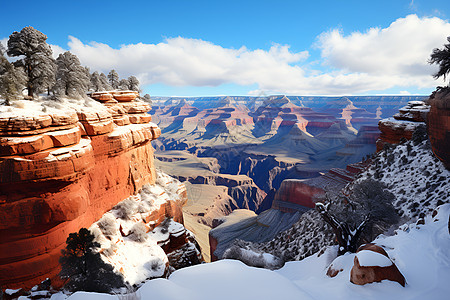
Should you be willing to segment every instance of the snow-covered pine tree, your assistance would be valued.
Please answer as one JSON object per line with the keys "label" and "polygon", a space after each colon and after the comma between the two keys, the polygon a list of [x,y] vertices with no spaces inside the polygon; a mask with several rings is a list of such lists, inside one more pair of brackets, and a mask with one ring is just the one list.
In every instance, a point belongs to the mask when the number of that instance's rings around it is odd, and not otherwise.
{"label": "snow-covered pine tree", "polygon": [[130,90],[137,91],[141,90],[139,88],[139,84],[140,84],[138,79],[134,76],[130,76],[129,78],[128,76],[128,89]]}
{"label": "snow-covered pine tree", "polygon": [[14,98],[21,95],[21,91],[26,83],[26,77],[22,69],[14,67],[7,59],[4,55],[5,51],[2,45],[0,43],[0,96],[5,99],[7,104]]}
{"label": "snow-covered pine tree", "polygon": [[113,89],[118,89],[119,85],[119,76],[117,72],[114,69],[110,71],[107,77],[109,83]]}
{"label": "snow-covered pine tree", "polygon": [[129,81],[126,79],[121,79],[119,83],[119,89],[122,90],[128,90],[129,88]]}
{"label": "snow-covered pine tree", "polygon": [[7,54],[12,57],[23,56],[23,57],[14,62],[14,66],[23,68],[27,77],[27,82],[28,96],[32,97],[36,94],[47,90],[48,92],[52,88],[55,82],[55,78],[56,66],[55,61],[52,57],[52,51],[50,47],[46,42],[47,36],[30,26],[24,28],[19,32],[14,32],[9,36]]}
{"label": "snow-covered pine tree", "polygon": [[79,98],[85,95],[89,88],[90,81],[85,69],[81,64],[77,56],[67,51],[66,53],[60,54],[56,60],[57,68],[56,79],[56,83],[54,89],[55,94],[67,96],[75,98]]}
{"label": "snow-covered pine tree", "polygon": [[92,91],[97,92],[102,90],[102,84],[100,76],[100,74],[96,71],[92,73],[90,77],[90,88],[88,88]]}
{"label": "snow-covered pine tree", "polygon": [[100,78],[102,86],[101,90],[105,91],[110,90],[114,89],[113,88],[109,83],[107,78],[105,74],[104,73],[100,73]]}

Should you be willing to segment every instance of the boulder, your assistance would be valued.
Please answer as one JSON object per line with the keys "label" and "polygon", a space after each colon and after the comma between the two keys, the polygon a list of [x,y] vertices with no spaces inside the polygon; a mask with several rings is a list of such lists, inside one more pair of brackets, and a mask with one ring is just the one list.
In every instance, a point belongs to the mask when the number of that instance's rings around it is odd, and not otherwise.
{"label": "boulder", "polygon": [[363,285],[368,283],[379,282],[383,280],[388,280],[398,282],[400,285],[405,286],[406,282],[404,277],[393,262],[392,262],[384,249],[377,245],[371,243],[361,246],[357,251],[357,253],[354,259],[354,265],[351,271],[350,278],[351,282],[358,285]]}

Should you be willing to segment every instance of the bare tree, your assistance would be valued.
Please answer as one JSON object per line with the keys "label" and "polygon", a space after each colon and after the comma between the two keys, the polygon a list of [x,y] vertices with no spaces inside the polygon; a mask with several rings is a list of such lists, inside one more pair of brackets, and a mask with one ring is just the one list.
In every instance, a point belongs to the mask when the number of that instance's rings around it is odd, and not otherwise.
{"label": "bare tree", "polygon": [[370,215],[366,215],[365,219],[355,228],[351,228],[347,222],[339,220],[339,219],[330,213],[328,208],[330,203],[326,205],[320,203],[316,203],[316,208],[324,220],[326,222],[331,226],[336,237],[339,246],[338,255],[342,255],[347,252],[356,252],[356,251],[360,244],[361,235],[370,218]]}
{"label": "bare tree", "polygon": [[324,220],[332,227],[339,245],[339,255],[348,252],[355,252],[362,242],[369,242],[376,236],[386,231],[391,226],[397,224],[400,218],[392,203],[395,198],[393,194],[386,190],[384,185],[380,182],[372,179],[367,179],[362,181],[353,183],[347,191],[342,193],[336,200],[331,200],[326,194],[327,204],[316,203],[316,209]]}
{"label": "bare tree", "polygon": [[445,82],[447,74],[450,74],[450,36],[448,37],[447,38],[448,44],[444,44],[444,48],[443,49],[435,48],[432,53],[430,58],[429,61],[430,64],[438,64],[439,68],[438,72],[433,75],[434,78],[437,79],[442,76],[443,76]]}
{"label": "bare tree", "polygon": [[59,55],[56,61],[57,65],[56,82],[54,89],[55,93],[59,95],[63,95],[76,98],[83,97],[86,93],[89,87],[90,80],[86,73],[86,69],[82,67],[78,58],[74,55],[68,51],[64,53]]}
{"label": "bare tree", "polygon": [[117,72],[114,69],[110,71],[107,77],[109,82],[109,83],[113,89],[118,89],[119,85],[119,76]]}
{"label": "bare tree", "polygon": [[35,94],[46,90],[49,91],[53,86],[55,82],[55,77],[56,67],[54,59],[52,57],[52,51],[50,47],[46,42],[47,36],[30,26],[24,28],[19,32],[14,32],[9,36],[7,54],[12,57],[23,56],[23,58],[19,58],[14,64],[15,66],[24,68],[25,73],[27,77],[27,83],[28,95],[32,97]]}

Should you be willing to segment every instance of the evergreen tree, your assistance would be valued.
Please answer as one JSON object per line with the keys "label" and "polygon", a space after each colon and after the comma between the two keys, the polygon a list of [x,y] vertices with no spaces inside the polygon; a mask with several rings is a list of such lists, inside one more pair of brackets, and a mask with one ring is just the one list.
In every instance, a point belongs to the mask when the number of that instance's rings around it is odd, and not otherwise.
{"label": "evergreen tree", "polygon": [[102,85],[102,90],[104,91],[108,90],[112,90],[113,88],[109,83],[105,74],[104,73],[100,73],[100,78]]}
{"label": "evergreen tree", "polygon": [[146,94],[142,97],[144,101],[150,104],[152,104],[151,98],[149,94]]}
{"label": "evergreen tree", "polygon": [[25,85],[26,81],[25,73],[19,68],[15,68],[7,59],[4,55],[4,48],[0,43],[0,96],[4,98],[8,105],[13,98],[21,95],[21,91]]}
{"label": "evergreen tree", "polygon": [[442,49],[435,48],[432,53],[429,62],[431,64],[438,64],[439,68],[438,72],[433,75],[434,78],[437,79],[442,76],[443,76],[445,82],[447,74],[450,74],[450,37],[446,37],[449,43],[448,44],[444,44],[444,48]]}
{"label": "evergreen tree", "polygon": [[66,244],[66,249],[62,251],[62,255],[60,259],[61,268],[60,276],[64,279],[68,280],[65,285],[66,289],[72,292],[78,291],[99,292],[109,292],[116,288],[124,286],[123,276],[113,272],[113,267],[102,260],[99,253],[94,250],[101,245],[94,241],[94,236],[85,228],[81,228],[78,233],[71,233],[67,239]]}
{"label": "evergreen tree", "polygon": [[32,97],[36,93],[42,92],[46,90],[49,91],[53,86],[55,82],[55,77],[56,67],[54,59],[52,57],[52,51],[50,47],[46,42],[47,36],[30,26],[24,28],[19,32],[14,32],[9,36],[7,54],[12,57],[23,56],[23,58],[20,58],[13,64],[17,67],[21,66],[24,70],[27,77],[27,83],[28,95]]}
{"label": "evergreen tree", "polygon": [[109,82],[109,83],[113,89],[118,89],[119,85],[119,76],[117,72],[114,69],[110,71],[107,77]]}
{"label": "evergreen tree", "polygon": [[129,89],[129,85],[130,85],[128,80],[126,79],[121,79],[119,83],[119,89],[122,90],[127,90]]}
{"label": "evergreen tree", "polygon": [[64,53],[59,55],[56,61],[57,66],[56,81],[54,90],[56,94],[60,95],[64,95],[75,98],[83,97],[89,89],[90,80],[86,73],[86,69],[80,65],[79,59],[74,55],[68,51]]}
{"label": "evergreen tree", "polygon": [[130,76],[128,79],[128,89],[134,91],[139,91],[139,80],[134,76]]}
{"label": "evergreen tree", "polygon": [[100,75],[96,70],[90,77],[90,90],[97,92],[102,90],[102,84],[101,80]]}

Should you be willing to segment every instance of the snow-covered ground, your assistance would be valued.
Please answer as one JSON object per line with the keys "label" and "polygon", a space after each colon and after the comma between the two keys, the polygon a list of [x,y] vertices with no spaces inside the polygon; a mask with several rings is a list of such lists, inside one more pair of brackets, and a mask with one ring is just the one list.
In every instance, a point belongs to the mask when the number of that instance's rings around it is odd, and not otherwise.
{"label": "snow-covered ground", "polygon": [[[117,205],[89,228],[96,238],[95,240],[100,243],[100,251],[102,259],[113,266],[115,270],[123,275],[125,280],[131,285],[138,284],[147,279],[161,277],[167,274],[168,257],[161,247],[169,239],[169,235],[178,236],[185,233],[190,234],[182,224],[169,220],[155,228],[155,221],[143,222],[148,218],[164,204],[169,200],[183,202],[180,196],[185,189],[184,185],[177,180],[157,170],[157,179],[155,184],[144,186],[137,195],[129,197]],[[189,242],[189,246],[195,249],[195,245]]]}
{"label": "snow-covered ground", "polygon": [[[386,281],[359,286],[349,282],[350,272],[355,254],[349,254],[339,257],[336,261],[344,270],[332,279],[326,275],[326,270],[335,257],[336,246],[329,247],[322,255],[315,254],[301,261],[289,262],[282,268],[276,271],[249,267],[238,261],[226,260],[186,268],[176,271],[167,279],[157,279],[148,281],[134,294],[116,296],[112,295],[78,292],[68,297],[69,300],[86,299],[115,299],[119,298],[132,299],[181,299],[185,300],[220,299],[335,299],[353,300],[360,299],[381,299],[385,300],[428,299],[440,300],[449,299],[450,291],[450,238],[448,227],[450,204],[443,204],[435,217],[427,215],[424,225],[411,224],[402,226],[393,236],[379,236],[374,242],[383,247],[406,279],[406,288],[395,282]],[[52,300],[67,299],[64,294],[55,294]]]}

